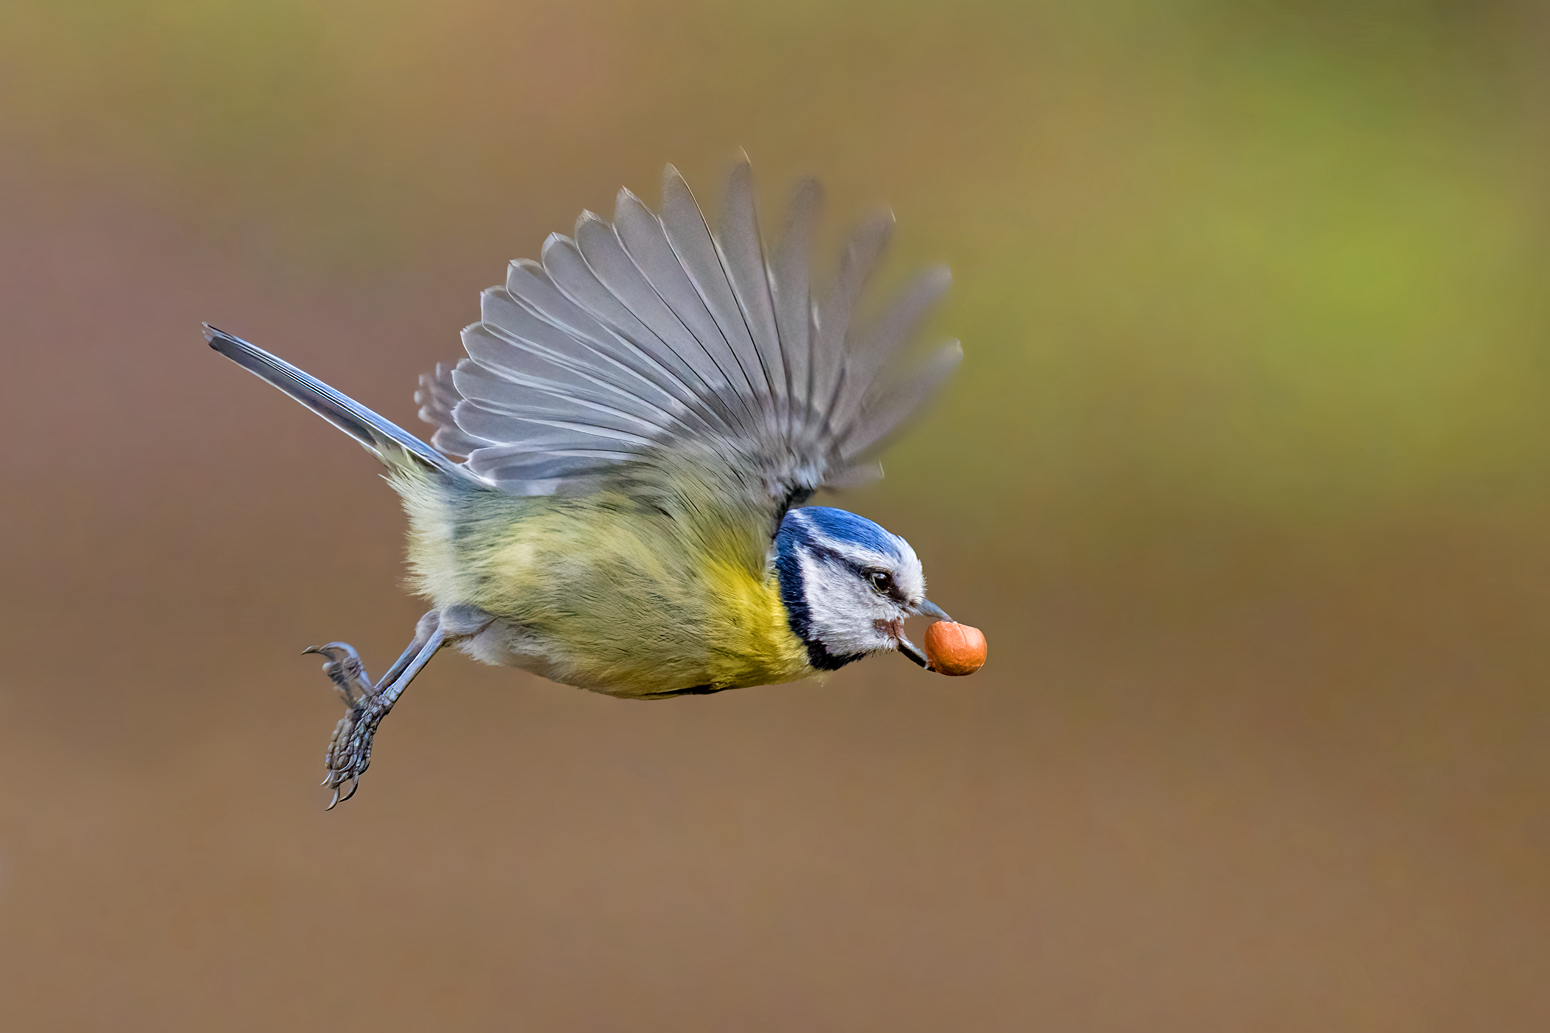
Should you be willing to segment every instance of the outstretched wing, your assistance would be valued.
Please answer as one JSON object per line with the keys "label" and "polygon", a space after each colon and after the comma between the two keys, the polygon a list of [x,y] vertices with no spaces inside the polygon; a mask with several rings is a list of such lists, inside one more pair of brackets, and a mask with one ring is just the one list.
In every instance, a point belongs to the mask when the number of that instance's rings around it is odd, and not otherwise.
{"label": "outstretched wing", "polygon": [[845,487],[881,474],[873,457],[949,376],[962,356],[956,341],[919,356],[904,354],[916,327],[950,283],[946,268],[930,269],[911,282],[878,317],[861,324],[855,319],[858,298],[892,234],[891,215],[863,223],[851,237],[831,286],[817,299],[810,288],[809,250],[821,197],[816,182],[803,181],[791,200],[781,241],[767,253],[759,230],[750,168],[745,160],[733,172],[719,218],[712,230],[677,169],[666,167],[660,216],[625,189],[619,194],[612,224],[586,211],[572,237],[550,236],[540,261],[513,261],[505,285],[483,292],[480,321],[462,331],[467,358],[421,377],[420,416],[437,427],[431,443],[445,452],[465,456],[468,470],[514,495],[539,495],[610,487],[640,496],[667,490],[687,466],[739,496],[728,504],[779,513],[822,486]]}

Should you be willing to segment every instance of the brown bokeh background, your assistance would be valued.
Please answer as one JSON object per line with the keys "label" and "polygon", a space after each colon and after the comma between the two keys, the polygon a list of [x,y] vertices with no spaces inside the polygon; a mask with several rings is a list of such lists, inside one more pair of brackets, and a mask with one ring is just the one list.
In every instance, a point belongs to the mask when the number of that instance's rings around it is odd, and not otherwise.
{"label": "brown bokeh background", "polygon": [[[0,322],[6,360],[0,552],[0,1028],[8,1030],[635,1030],[1530,1031],[1550,1022],[1550,121],[1544,5],[1506,2],[1114,2],[785,4],[17,0],[0,12]],[[946,259],[957,284],[934,329],[963,339],[968,360],[945,400],[889,457],[889,480],[844,501],[913,540],[942,605],[988,632],[993,659],[977,678],[949,681],[882,657],[813,683],[649,704],[616,701],[445,656],[406,695],[357,799],[324,814],[319,761],[339,705],[303,646],[343,637],[379,669],[399,651],[420,608],[401,590],[401,517],[374,464],[346,439],[203,348],[201,319],[270,347],[410,427],[414,375],[453,354],[482,287],[625,183],[654,203],[660,164],[674,160],[710,202],[738,146],[752,154],[770,211],[799,172],[826,180],[834,228],[885,200],[901,219],[890,275]]]}

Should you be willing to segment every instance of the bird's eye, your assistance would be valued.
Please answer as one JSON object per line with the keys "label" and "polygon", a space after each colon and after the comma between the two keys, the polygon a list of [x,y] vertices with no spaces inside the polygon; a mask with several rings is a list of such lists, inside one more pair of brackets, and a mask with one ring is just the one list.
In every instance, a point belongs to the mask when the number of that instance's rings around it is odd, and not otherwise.
{"label": "bird's eye", "polygon": [[875,569],[866,572],[866,577],[870,584],[878,591],[886,594],[892,590],[893,582],[892,575],[888,571]]}

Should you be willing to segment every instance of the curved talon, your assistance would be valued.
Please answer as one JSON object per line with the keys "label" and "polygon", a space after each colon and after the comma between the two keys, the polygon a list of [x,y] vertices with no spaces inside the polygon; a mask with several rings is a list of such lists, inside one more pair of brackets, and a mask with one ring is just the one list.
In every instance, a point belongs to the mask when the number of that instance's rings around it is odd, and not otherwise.
{"label": "curved talon", "polygon": [[325,755],[326,776],[322,785],[334,788],[334,796],[329,805],[329,809],[352,797],[358,788],[360,777],[369,768],[375,731],[387,709],[376,704],[376,696],[371,696],[348,701],[349,711],[337,724]]}
{"label": "curved talon", "polygon": [[348,705],[355,706],[357,701],[368,698],[374,694],[374,687],[357,652],[350,644],[342,642],[332,642],[319,646],[310,647],[302,653],[322,655],[326,661],[323,668]]}
{"label": "curved talon", "polygon": [[323,669],[346,704],[347,712],[336,724],[325,755],[325,777],[321,784],[334,790],[328,810],[353,796],[358,787],[360,777],[369,765],[372,739],[378,723],[387,710],[378,706],[379,688],[373,685],[356,650],[346,642],[332,642],[309,648],[303,653],[322,655],[326,660]]}
{"label": "curved talon", "polygon": [[349,643],[335,641],[319,646],[309,647],[303,651],[303,655],[313,653],[323,655],[332,660],[337,659],[330,654],[334,652],[340,652],[357,661],[360,660],[356,651]]}
{"label": "curved talon", "polygon": [[345,702],[347,712],[336,724],[325,754],[325,778],[321,784],[334,790],[328,809],[352,797],[358,789],[360,778],[370,765],[374,737],[379,725],[407,686],[437,651],[446,643],[447,633],[440,627],[439,612],[433,610],[420,619],[413,641],[377,683],[372,683],[356,650],[346,642],[332,642],[309,648],[303,652],[325,656],[324,670]]}
{"label": "curved talon", "polygon": [[332,799],[325,809],[332,810],[338,803],[346,801],[354,796],[359,784],[359,778],[351,778],[348,792],[341,796],[339,786],[343,786],[343,781],[334,787]]}

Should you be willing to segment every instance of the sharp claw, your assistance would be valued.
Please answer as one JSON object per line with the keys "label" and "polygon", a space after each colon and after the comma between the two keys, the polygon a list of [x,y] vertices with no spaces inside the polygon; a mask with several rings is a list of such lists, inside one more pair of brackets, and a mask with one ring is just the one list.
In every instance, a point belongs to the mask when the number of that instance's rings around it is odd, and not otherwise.
{"label": "sharp claw", "polygon": [[336,659],[333,654],[338,653],[348,657],[359,658],[353,646],[348,643],[336,641],[310,647],[302,651],[303,655],[310,654],[322,655],[332,660]]}
{"label": "sharp claw", "polygon": [[436,621],[422,618],[414,641],[378,684],[374,684],[355,649],[346,642],[332,642],[307,648],[302,654],[319,654],[326,659],[323,669],[346,704],[346,713],[337,723],[325,754],[325,778],[320,785],[333,791],[326,809],[331,810],[357,793],[360,778],[370,763],[374,736],[382,719],[392,707],[403,687],[445,642],[447,636],[439,630]]}
{"label": "sharp claw", "polygon": [[367,754],[360,746],[363,738],[368,742],[375,729],[370,721],[367,703],[374,689],[355,649],[346,642],[332,642],[307,648],[303,653],[320,655],[325,658],[324,670],[346,703],[348,713],[337,723],[325,755],[325,777],[320,785],[333,791],[326,810],[332,810],[355,794]]}
{"label": "sharp claw", "polygon": [[349,712],[339,723],[325,755],[326,776],[321,785],[333,789],[333,796],[327,809],[331,809],[354,796],[358,789],[359,779],[370,759],[370,740],[375,731],[375,721],[369,708],[352,700]]}

